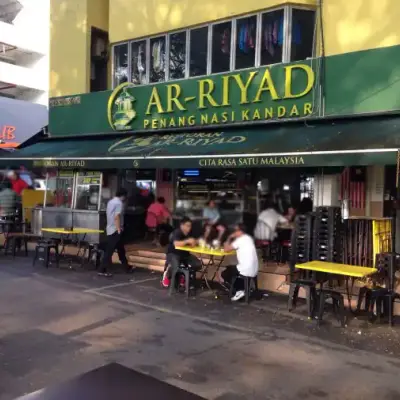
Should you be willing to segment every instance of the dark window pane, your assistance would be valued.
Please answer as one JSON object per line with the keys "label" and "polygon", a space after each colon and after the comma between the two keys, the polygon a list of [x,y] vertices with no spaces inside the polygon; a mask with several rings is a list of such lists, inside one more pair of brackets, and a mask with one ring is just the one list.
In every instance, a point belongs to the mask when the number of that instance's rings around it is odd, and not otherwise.
{"label": "dark window pane", "polygon": [[231,41],[231,22],[226,22],[217,24],[212,27],[212,73],[226,72],[230,70]]}
{"label": "dark window pane", "polygon": [[186,32],[178,32],[170,35],[170,44],[169,57],[170,70],[169,79],[180,79],[185,77],[186,61]]}
{"label": "dark window pane", "polygon": [[124,44],[120,45],[116,45],[114,48],[114,85],[117,86],[123,83],[128,81],[128,44]]}
{"label": "dark window pane", "polygon": [[307,10],[293,9],[292,16],[292,32],[291,55],[291,61],[305,60],[313,55],[313,48],[315,25],[315,12],[311,10]]}
{"label": "dark window pane", "polygon": [[256,34],[257,17],[255,16],[247,18],[239,19],[237,22],[236,49],[235,69],[238,69],[254,67],[255,63]]}
{"label": "dark window pane", "polygon": [[262,24],[261,57],[261,65],[268,65],[282,62],[284,30],[284,14],[283,10],[278,10],[272,12],[266,13],[262,15]]}
{"label": "dark window pane", "polygon": [[192,29],[190,33],[190,77],[206,75],[207,71],[207,62],[208,40],[208,27],[203,27],[196,29]]}
{"label": "dark window pane", "polygon": [[157,82],[161,82],[165,80],[165,36],[161,36],[163,37],[155,38],[150,40],[150,82],[153,83]]}
{"label": "dark window pane", "polygon": [[135,85],[143,84],[147,83],[146,78],[146,41],[136,42],[132,43],[131,47],[132,65],[132,75],[131,79],[132,83],[137,84]]}

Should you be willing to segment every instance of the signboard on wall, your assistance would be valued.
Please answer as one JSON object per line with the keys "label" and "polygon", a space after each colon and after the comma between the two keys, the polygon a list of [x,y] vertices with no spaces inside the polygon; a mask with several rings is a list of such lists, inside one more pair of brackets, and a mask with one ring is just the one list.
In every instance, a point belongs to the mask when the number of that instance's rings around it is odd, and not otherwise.
{"label": "signboard on wall", "polygon": [[310,62],[306,61],[300,63],[275,66],[177,81],[173,81],[151,85],[136,86],[126,82],[112,91],[50,99],[50,130],[52,135],[67,135],[137,131],[155,131],[169,129],[179,129],[186,130],[190,127],[216,127],[230,124],[281,119],[291,119],[308,117],[318,112],[315,100],[314,88],[316,80],[316,74]]}

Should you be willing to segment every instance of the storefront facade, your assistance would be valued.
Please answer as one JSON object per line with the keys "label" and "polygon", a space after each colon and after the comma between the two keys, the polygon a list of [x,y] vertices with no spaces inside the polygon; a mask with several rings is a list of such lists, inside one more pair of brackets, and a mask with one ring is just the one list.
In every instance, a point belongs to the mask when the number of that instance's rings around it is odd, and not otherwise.
{"label": "storefront facade", "polygon": [[[15,158],[7,158],[8,167],[24,162],[35,168],[66,170],[92,170],[125,171],[156,170],[157,193],[172,196],[175,173],[168,173],[169,179],[163,179],[164,171],[188,169],[228,169],[243,170],[277,168],[314,168],[316,205],[339,205],[344,196],[355,198],[354,216],[385,217],[385,200],[391,197],[385,181],[388,175],[387,166],[395,166],[399,143],[400,81],[395,78],[400,72],[400,43],[397,37],[396,11],[400,6],[393,0],[385,0],[378,5],[372,0],[351,2],[340,0],[333,3],[308,0],[218,1],[155,1],[150,3],[133,0],[84,0],[68,3],[52,0],[52,17],[50,127],[51,139],[22,150]],[[342,172],[348,167],[362,167],[364,177],[355,197],[347,191]],[[383,14],[386,22],[378,34],[374,28]],[[104,75],[104,65],[108,66],[108,74]],[[173,207],[176,203],[171,197],[170,203]]]}

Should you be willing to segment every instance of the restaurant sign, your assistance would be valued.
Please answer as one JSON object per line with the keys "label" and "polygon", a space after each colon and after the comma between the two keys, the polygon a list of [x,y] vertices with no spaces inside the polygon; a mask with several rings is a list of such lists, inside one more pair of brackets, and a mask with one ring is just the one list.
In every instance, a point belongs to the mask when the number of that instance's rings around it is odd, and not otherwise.
{"label": "restaurant sign", "polygon": [[271,68],[266,68],[245,73],[240,73],[221,75],[197,80],[191,87],[180,83],[170,83],[162,85],[155,85],[145,92],[142,87],[128,83],[124,83],[117,87],[111,95],[108,104],[108,120],[111,127],[117,131],[127,131],[135,129],[151,129],[186,128],[191,126],[208,125],[216,125],[228,123],[255,121],[282,118],[304,117],[312,114],[312,101],[307,101],[306,96],[314,89],[315,75],[311,66],[304,64],[296,64],[282,67],[274,77]]}
{"label": "restaurant sign", "polygon": [[52,136],[135,131],[153,131],[169,129],[187,129],[191,127],[215,127],[229,124],[299,118],[319,114],[314,91],[316,75],[310,61],[286,65],[278,65],[256,69],[162,83],[136,86],[130,83],[123,83],[113,91],[77,95],[77,101],[69,96],[65,102],[62,98],[53,99],[50,103],[50,129]]}

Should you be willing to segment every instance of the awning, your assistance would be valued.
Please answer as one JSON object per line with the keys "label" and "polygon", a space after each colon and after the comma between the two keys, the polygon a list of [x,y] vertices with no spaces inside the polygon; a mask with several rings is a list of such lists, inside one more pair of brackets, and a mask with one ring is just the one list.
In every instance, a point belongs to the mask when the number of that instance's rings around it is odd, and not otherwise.
{"label": "awning", "polygon": [[278,125],[274,127],[220,132],[213,132],[135,136],[61,140],[48,139],[20,150],[9,157],[0,158],[2,166],[15,167],[22,165],[29,167],[79,168],[94,169],[121,168],[207,168],[224,167],[231,168],[252,167],[346,166],[351,165],[384,165],[396,163],[396,153],[400,145],[400,117],[387,118],[367,118],[337,122],[322,122]]}
{"label": "awning", "polygon": [[15,148],[17,147],[39,132],[48,125],[48,110],[46,106],[19,100],[12,99],[5,97],[0,97],[0,148]]}

